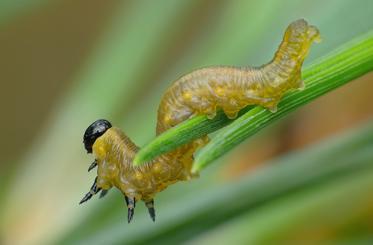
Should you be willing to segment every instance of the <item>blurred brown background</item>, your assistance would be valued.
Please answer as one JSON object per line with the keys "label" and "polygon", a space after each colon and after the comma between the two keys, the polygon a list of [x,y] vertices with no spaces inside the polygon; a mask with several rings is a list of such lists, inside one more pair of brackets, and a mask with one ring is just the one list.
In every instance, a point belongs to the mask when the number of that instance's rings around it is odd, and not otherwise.
{"label": "blurred brown background", "polygon": [[2,134],[6,140],[1,147],[5,160],[0,165],[4,165],[13,161],[20,149],[27,149],[38,132],[43,128],[50,112],[66,90],[71,88],[74,76],[89,54],[103,29],[107,23],[110,16],[114,9],[119,3],[118,1],[53,1],[47,2],[30,10],[24,10],[24,14],[10,17],[4,23],[0,23],[0,49],[1,57],[0,61],[2,82],[0,101],[0,109],[4,113],[1,122],[1,128],[6,128]]}

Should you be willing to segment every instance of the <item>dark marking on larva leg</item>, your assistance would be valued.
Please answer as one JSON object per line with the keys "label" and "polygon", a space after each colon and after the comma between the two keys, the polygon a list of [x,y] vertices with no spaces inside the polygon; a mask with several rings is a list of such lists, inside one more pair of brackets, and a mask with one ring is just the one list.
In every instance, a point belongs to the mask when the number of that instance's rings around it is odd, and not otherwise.
{"label": "dark marking on larva leg", "polygon": [[145,204],[148,209],[149,214],[151,218],[153,221],[154,223],[155,221],[155,214],[154,203],[154,199],[151,200],[146,202],[145,203]]}
{"label": "dark marking on larva leg", "polygon": [[130,223],[133,218],[134,213],[134,209],[136,205],[136,201],[135,198],[130,198],[126,196],[125,195],[125,199],[127,206],[128,210],[128,214],[127,219],[128,217],[128,223]]}
{"label": "dark marking on larva leg", "polygon": [[89,172],[97,166],[97,160],[94,160],[94,162],[92,162],[88,169],[88,173]]}
{"label": "dark marking on larva leg", "polygon": [[106,196],[109,191],[110,190],[102,190],[99,196],[100,199]]}
{"label": "dark marking on larva leg", "polygon": [[90,190],[83,198],[83,199],[78,203],[81,204],[87,201],[92,198],[92,196],[99,192],[102,189],[97,186],[97,177],[96,177],[94,182],[90,189]]}

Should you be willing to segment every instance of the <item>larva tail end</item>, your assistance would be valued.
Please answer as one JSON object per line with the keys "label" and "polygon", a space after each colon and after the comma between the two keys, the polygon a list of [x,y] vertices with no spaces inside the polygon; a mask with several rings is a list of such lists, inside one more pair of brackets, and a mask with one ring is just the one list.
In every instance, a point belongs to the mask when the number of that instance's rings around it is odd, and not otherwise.
{"label": "larva tail end", "polygon": [[294,39],[291,41],[299,41],[311,43],[313,42],[318,43],[321,41],[320,33],[317,27],[313,25],[309,25],[306,20],[302,19],[300,19],[291,23],[288,27],[286,31],[285,38]]}
{"label": "larva tail end", "polygon": [[311,40],[316,43],[320,43],[322,41],[319,30],[318,29],[318,28],[312,25],[310,25],[307,32]]}

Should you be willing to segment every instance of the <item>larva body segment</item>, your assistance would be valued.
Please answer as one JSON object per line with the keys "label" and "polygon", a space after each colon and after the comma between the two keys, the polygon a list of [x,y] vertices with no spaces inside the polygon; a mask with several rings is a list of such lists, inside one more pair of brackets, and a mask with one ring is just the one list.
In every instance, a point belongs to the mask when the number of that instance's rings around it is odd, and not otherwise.
{"label": "larva body segment", "polygon": [[[217,109],[222,109],[229,118],[235,118],[240,110],[249,105],[260,105],[274,112],[283,94],[292,89],[300,89],[304,86],[301,80],[301,67],[312,43],[319,40],[319,32],[316,27],[308,25],[305,20],[297,20],[289,25],[286,31],[282,42],[271,62],[258,68],[244,67],[233,67],[223,66],[202,68],[185,75],[175,81],[165,93],[158,108],[157,135],[174,126],[194,115],[204,114],[211,118],[215,116]],[[125,195],[129,212],[128,220],[132,219],[134,205],[136,200],[144,200],[154,221],[154,215],[153,198],[156,193],[161,191],[169,185],[178,181],[192,178],[191,169],[193,158],[193,154],[197,148],[206,144],[208,140],[207,136],[179,148],[169,153],[162,155],[151,161],[139,167],[133,167],[132,162],[138,148],[120,129],[111,127],[110,123],[105,120],[104,125],[98,123],[99,119],[87,129],[84,138],[87,151],[91,151],[89,142],[94,142],[92,148],[98,167],[98,176],[95,182],[96,186],[89,192],[94,194],[100,190],[107,190],[114,186],[118,188]]]}

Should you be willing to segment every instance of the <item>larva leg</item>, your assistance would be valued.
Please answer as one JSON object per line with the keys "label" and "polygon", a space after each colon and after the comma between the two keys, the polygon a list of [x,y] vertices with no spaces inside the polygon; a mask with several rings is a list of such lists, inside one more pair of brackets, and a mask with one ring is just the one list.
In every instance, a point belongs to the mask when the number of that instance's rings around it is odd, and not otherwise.
{"label": "larva leg", "polygon": [[299,90],[303,90],[305,88],[305,84],[303,80],[301,78],[301,74],[300,67],[296,72],[296,74],[293,79],[294,79],[292,83],[296,85],[295,86],[294,88]]}
{"label": "larva leg", "polygon": [[277,104],[274,104],[266,107],[269,111],[273,113],[277,112],[278,108],[277,109]]}
{"label": "larva leg", "polygon": [[216,107],[213,107],[209,110],[207,110],[203,113],[206,114],[207,118],[211,120],[212,119],[215,117],[217,112]]}
{"label": "larva leg", "polygon": [[304,90],[305,86],[305,85],[304,81],[300,79],[298,83],[298,90],[300,90],[300,91]]}
{"label": "larva leg", "polygon": [[92,162],[88,169],[88,173],[89,172],[97,166],[97,160],[94,160],[94,162]]}
{"label": "larva leg", "polygon": [[193,109],[195,114],[202,114],[206,115],[208,119],[213,119],[216,115],[216,103],[215,101],[201,98],[200,101],[200,103],[196,104],[195,104]]}
{"label": "larva leg", "polygon": [[102,190],[99,196],[100,199],[106,196],[109,191],[110,190]]}
{"label": "larva leg", "polygon": [[279,102],[281,98],[279,97],[272,97],[274,98],[266,99],[262,105],[263,107],[267,109],[271,112],[273,113],[277,112],[277,110],[278,102]]}
{"label": "larva leg", "polygon": [[81,204],[87,201],[92,198],[92,196],[99,192],[102,189],[97,186],[97,177],[96,177],[94,182],[90,189],[90,190],[83,198],[83,199],[78,203]]}
{"label": "larva leg", "polygon": [[149,214],[151,218],[153,221],[154,223],[155,221],[155,212],[154,205],[154,201],[152,198],[152,200],[145,202],[145,204],[148,209]]}
{"label": "larva leg", "polygon": [[230,119],[235,119],[237,116],[238,115],[238,111],[234,110],[229,110],[223,109],[224,112],[226,116]]}
{"label": "larva leg", "polygon": [[193,146],[195,147],[196,151],[197,149],[202,147],[206,145],[210,140],[208,136],[206,136],[208,135],[204,136],[201,138],[197,139],[193,141]]}
{"label": "larva leg", "polygon": [[125,196],[125,200],[127,205],[128,210],[128,214],[127,219],[128,217],[128,223],[130,223],[133,217],[134,213],[134,209],[136,205],[136,203],[135,198],[132,198]]}

